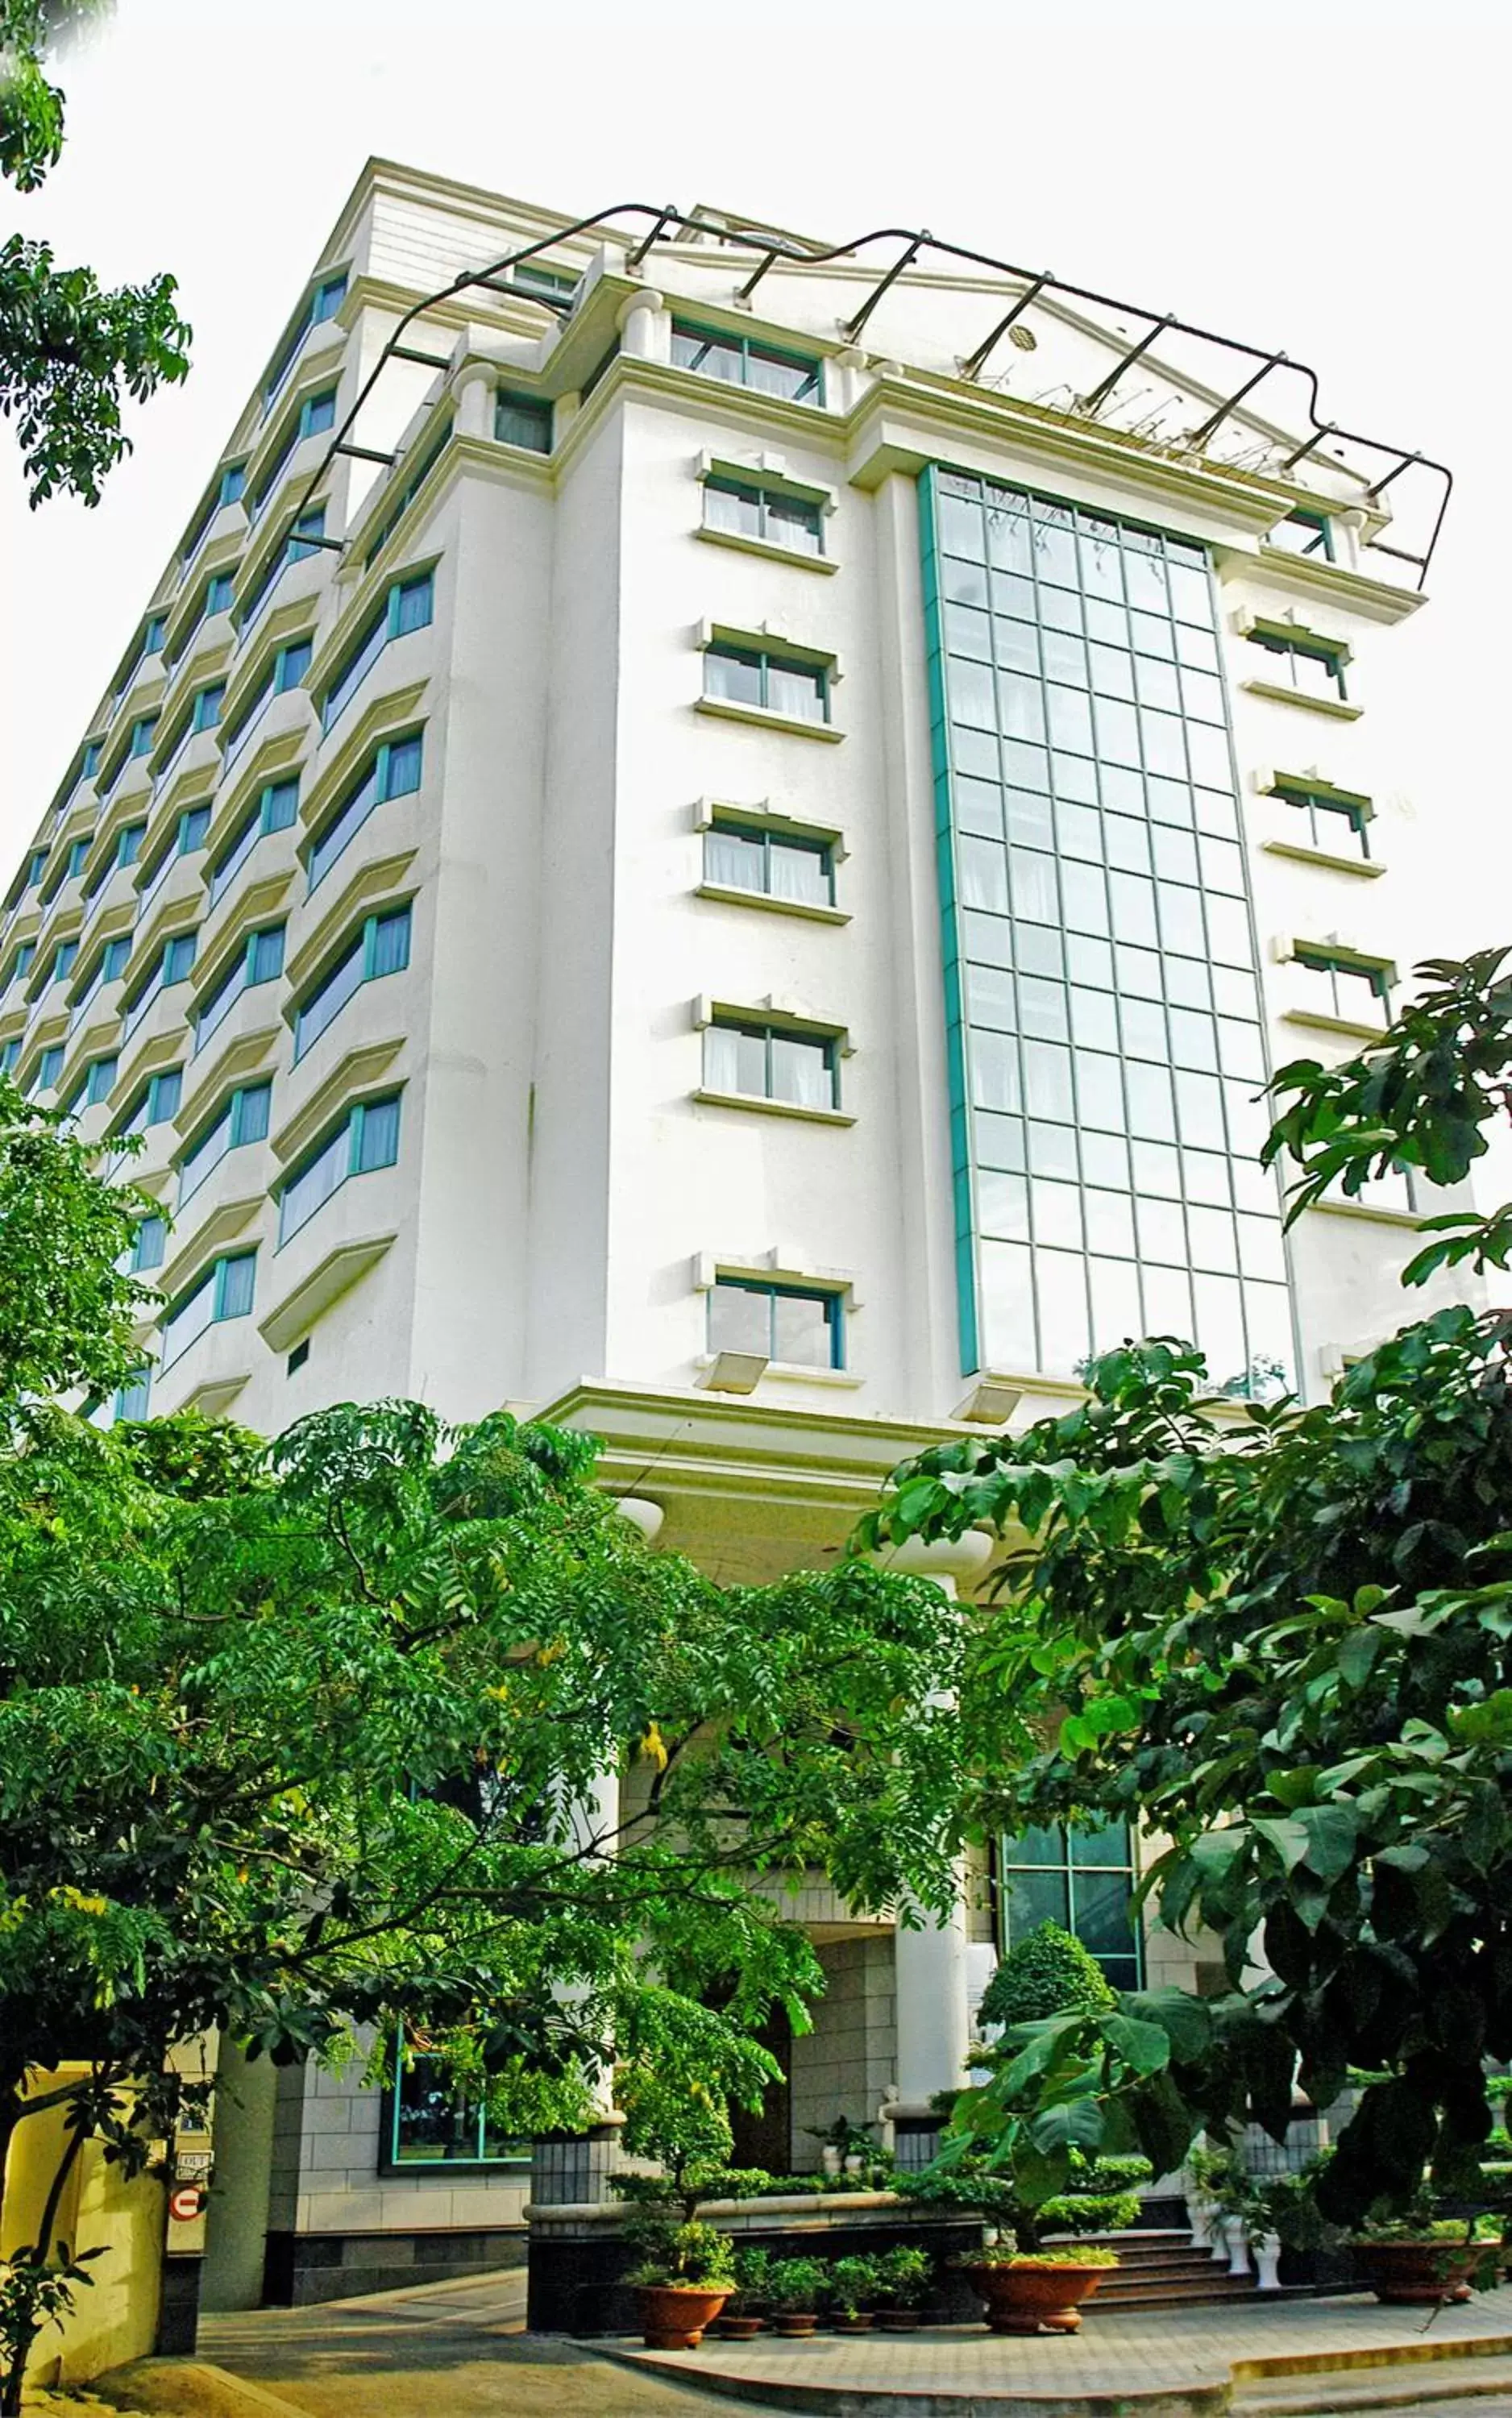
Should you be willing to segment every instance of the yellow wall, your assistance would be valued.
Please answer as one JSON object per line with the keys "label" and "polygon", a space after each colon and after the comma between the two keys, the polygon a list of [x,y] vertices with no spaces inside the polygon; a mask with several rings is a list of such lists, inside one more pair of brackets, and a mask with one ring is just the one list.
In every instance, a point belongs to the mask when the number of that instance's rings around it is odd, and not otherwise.
{"label": "yellow wall", "polygon": [[[95,2144],[86,2144],[74,2165],[59,2211],[57,2230],[75,2253],[99,2246],[102,2254],[88,2263],[93,2282],[78,2288],[76,2309],[62,2330],[50,2325],[38,2341],[28,2373],[37,2382],[77,2382],[152,2350],[158,2320],[164,2220],[163,2184],[147,2174],[128,2182]],[[0,2228],[0,2257],[34,2240],[52,2177],[64,2144],[63,2110],[54,2108],[23,2120],[11,2138]],[[32,2088],[38,2095],[59,2085],[73,2068],[37,2077]]]}

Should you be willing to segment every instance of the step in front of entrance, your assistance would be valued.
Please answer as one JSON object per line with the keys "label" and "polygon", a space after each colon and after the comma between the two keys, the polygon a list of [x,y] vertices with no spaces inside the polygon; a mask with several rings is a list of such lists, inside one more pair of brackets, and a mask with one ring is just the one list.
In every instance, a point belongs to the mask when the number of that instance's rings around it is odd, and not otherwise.
{"label": "step in front of entrance", "polygon": [[[1225,2262],[1214,2259],[1208,2251],[1193,2247],[1190,2231],[1138,2229],[1082,2237],[1085,2245],[1106,2247],[1117,2253],[1120,2266],[1107,2272],[1097,2288],[1094,2305],[1103,2308],[1141,2309],[1254,2300],[1257,2290],[1255,2274],[1230,2275]],[[1287,2296],[1267,2294],[1268,2301]]]}

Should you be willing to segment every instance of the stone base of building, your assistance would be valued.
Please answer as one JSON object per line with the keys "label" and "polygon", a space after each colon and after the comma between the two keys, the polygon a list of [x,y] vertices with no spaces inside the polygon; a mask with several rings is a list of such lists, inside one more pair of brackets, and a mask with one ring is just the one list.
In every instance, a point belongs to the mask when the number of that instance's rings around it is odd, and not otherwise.
{"label": "stone base of building", "polygon": [[527,2230],[519,2225],[470,2229],[303,2233],[271,2229],[267,2234],[263,2292],[264,2305],[301,2306],[414,2285],[473,2277],[527,2264]]}

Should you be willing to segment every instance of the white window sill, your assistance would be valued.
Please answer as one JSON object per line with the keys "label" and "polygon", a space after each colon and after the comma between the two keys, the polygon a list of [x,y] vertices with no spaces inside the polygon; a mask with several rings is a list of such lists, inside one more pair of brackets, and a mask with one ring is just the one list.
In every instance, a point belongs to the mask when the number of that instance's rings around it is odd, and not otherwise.
{"label": "white window sill", "polygon": [[1390,1209],[1355,1201],[1326,1199],[1310,1203],[1306,1215],[1318,1214],[1368,1221],[1417,1232],[1422,1230],[1427,1221],[1425,1217],[1413,1212]]}
{"label": "white window sill", "polygon": [[1353,721],[1361,717],[1364,708],[1344,699],[1317,696],[1292,687],[1257,678],[1241,681],[1241,688],[1249,694],[1341,720]]}
{"label": "white window sill", "polygon": [[723,529],[700,523],[694,533],[701,541],[756,556],[762,559],[824,574],[832,574],[840,567],[836,559],[822,554],[813,554],[772,541],[750,537],[740,531]]}
{"label": "white window sill", "polygon": [[1385,1025],[1367,1025],[1363,1022],[1333,1017],[1322,1012],[1291,1008],[1284,1011],[1282,1020],[1292,1025],[1369,1042],[1382,1041]]}
{"label": "white window sill", "polygon": [[[842,1389],[858,1389],[864,1382],[863,1376],[851,1370],[769,1361],[757,1388],[769,1379]],[[701,1354],[694,1364],[701,1373],[714,1366],[714,1354]]]}
{"label": "white window sill", "polygon": [[1268,837],[1260,843],[1264,851],[1315,866],[1369,880],[1380,878],[1387,869],[1382,862],[1358,857],[1347,857],[1304,844]]}
{"label": "white window sill", "polygon": [[789,1118],[808,1123],[837,1126],[852,1126],[857,1121],[853,1115],[837,1110],[815,1108],[753,1095],[730,1094],[699,1086],[691,1096],[698,1104]]}
{"label": "white window sill", "polygon": [[831,723],[811,721],[785,714],[764,708],[743,705],[734,701],[701,696],[695,702],[695,711],[718,718],[789,733],[818,742],[837,742],[845,737],[845,732]]}
{"label": "white window sill", "polygon": [[793,916],[830,925],[846,925],[851,920],[849,913],[835,907],[781,897],[768,893],[749,891],[736,886],[703,881],[695,885],[695,895],[720,902]]}

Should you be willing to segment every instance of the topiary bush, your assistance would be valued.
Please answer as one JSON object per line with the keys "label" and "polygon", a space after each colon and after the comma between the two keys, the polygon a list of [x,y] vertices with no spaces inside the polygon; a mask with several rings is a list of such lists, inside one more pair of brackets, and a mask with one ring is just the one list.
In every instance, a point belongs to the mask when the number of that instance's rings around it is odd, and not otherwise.
{"label": "topiary bush", "polygon": [[1116,1995],[1092,1955],[1079,1940],[1057,1924],[1046,1921],[1014,1946],[1000,1963],[980,2003],[979,2021],[1005,2027],[1047,2019],[1068,2012],[1103,2012],[1116,2006]]}

